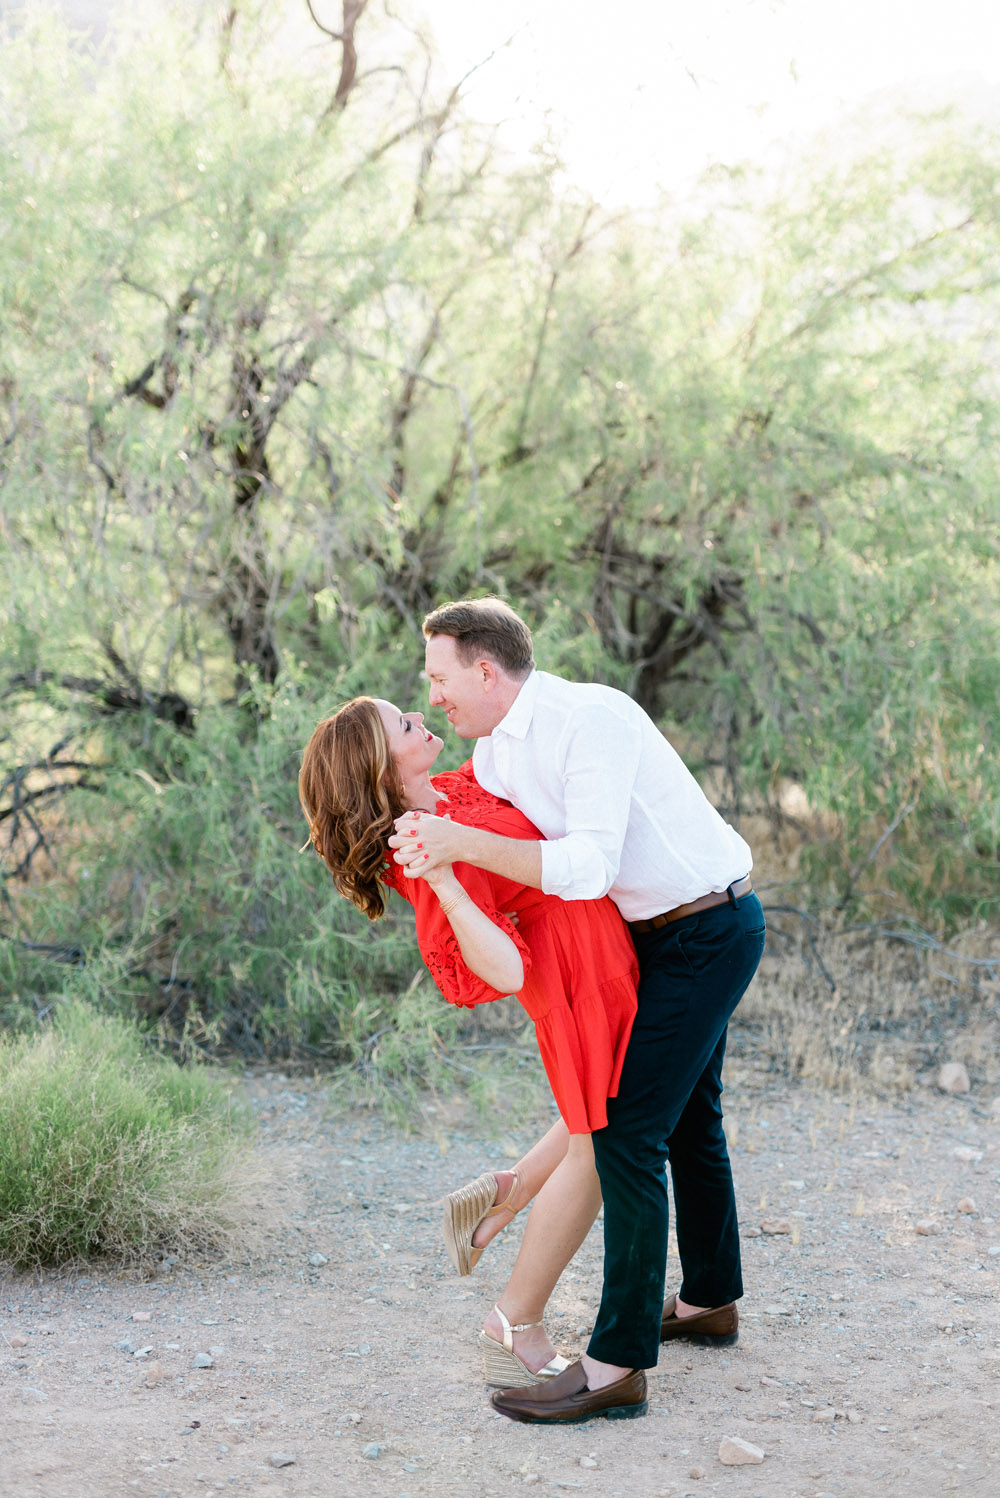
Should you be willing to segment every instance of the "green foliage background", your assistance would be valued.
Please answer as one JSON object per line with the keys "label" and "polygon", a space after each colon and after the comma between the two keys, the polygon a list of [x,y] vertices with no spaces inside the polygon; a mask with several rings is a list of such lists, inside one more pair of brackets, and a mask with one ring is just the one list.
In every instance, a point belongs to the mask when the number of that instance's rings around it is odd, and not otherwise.
{"label": "green foliage background", "polygon": [[118,14],[98,57],[38,6],[0,47],[0,612],[3,894],[0,984],[7,1023],[27,1025],[56,1001],[76,994],[143,1015],[179,1048],[238,1048],[247,1055],[302,1054],[417,1068],[448,1016],[422,976],[405,915],[374,931],[335,895],[319,862],[304,853],[294,784],[301,747],[317,719],[357,690],[419,704],[420,618],[443,598],[495,590],[527,615],[547,670],[609,680],[634,693],[678,743],[732,820],[763,816],[787,830],[794,791],[801,856],[785,892],[816,910],[911,918],[942,932],[995,916],[998,890],[997,385],[998,136],[959,117],[860,122],[775,176],[749,169],[711,171],[690,201],[644,215],[608,212],[569,185],[551,148],[513,162],[472,118],[417,27],[370,2],[351,12],[359,64],[300,7],[258,0],[219,17],[183,4]]}

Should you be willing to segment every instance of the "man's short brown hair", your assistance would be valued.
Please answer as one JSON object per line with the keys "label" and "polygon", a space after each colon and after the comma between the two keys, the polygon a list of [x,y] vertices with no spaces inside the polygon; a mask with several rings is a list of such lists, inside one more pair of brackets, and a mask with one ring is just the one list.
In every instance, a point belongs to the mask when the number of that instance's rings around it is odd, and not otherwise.
{"label": "man's short brown hair", "polygon": [[459,659],[465,667],[481,656],[493,660],[512,676],[525,677],[534,666],[531,633],[524,621],[502,599],[491,597],[446,603],[428,614],[423,623],[423,635],[428,639],[435,635],[445,635],[454,638]]}

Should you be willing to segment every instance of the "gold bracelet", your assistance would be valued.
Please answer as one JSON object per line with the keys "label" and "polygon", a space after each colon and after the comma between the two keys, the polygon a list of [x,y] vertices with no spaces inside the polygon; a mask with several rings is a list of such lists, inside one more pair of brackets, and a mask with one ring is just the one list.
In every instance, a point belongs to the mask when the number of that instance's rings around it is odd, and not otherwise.
{"label": "gold bracelet", "polygon": [[440,904],[441,911],[447,916],[460,905],[467,902],[471,903],[471,899],[466,892],[461,895],[454,898],[450,904],[446,905],[443,903]]}

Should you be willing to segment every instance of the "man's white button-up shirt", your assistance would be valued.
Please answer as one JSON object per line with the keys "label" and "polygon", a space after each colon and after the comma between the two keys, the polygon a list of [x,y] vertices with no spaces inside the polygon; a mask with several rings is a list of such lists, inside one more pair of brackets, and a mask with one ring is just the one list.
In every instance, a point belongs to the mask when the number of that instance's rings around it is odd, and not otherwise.
{"label": "man's white button-up shirt", "polygon": [[566,899],[585,899],[610,894],[627,920],[644,919],[727,887],[752,869],[751,849],[715,810],[686,766],[646,713],[624,693],[603,685],[571,682],[536,670],[526,679],[511,709],[489,737],[478,739],[472,759],[476,778],[486,789],[513,802],[544,834],[542,846],[542,890]]}

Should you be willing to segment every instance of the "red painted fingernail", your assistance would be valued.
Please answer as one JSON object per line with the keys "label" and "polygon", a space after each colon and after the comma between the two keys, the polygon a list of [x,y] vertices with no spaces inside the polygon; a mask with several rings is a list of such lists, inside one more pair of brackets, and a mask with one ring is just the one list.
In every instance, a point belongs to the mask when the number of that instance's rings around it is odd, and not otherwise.
{"label": "red painted fingernail", "polygon": [[418,849],[422,849],[423,846],[422,843],[419,843],[416,845]]}
{"label": "red painted fingernail", "polygon": [[426,853],[423,856],[424,860],[428,860],[429,859],[429,855],[430,854]]}

